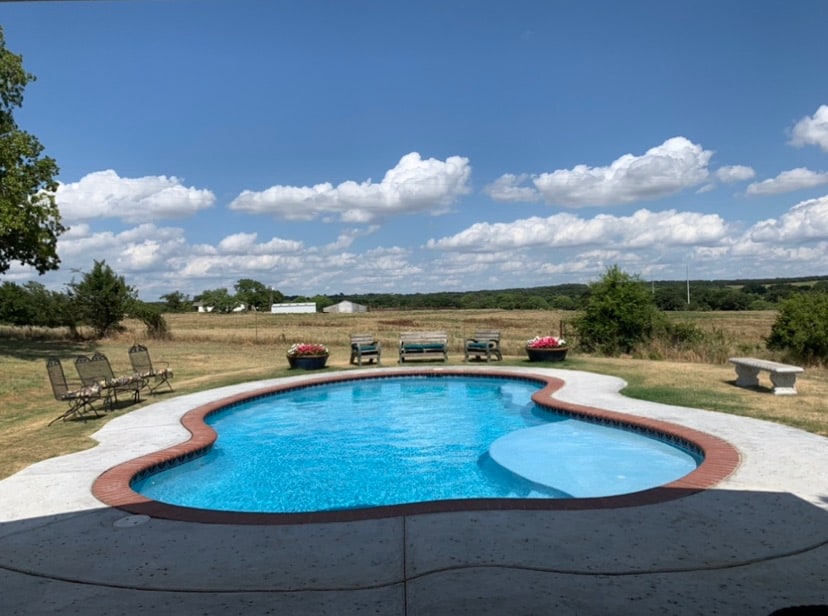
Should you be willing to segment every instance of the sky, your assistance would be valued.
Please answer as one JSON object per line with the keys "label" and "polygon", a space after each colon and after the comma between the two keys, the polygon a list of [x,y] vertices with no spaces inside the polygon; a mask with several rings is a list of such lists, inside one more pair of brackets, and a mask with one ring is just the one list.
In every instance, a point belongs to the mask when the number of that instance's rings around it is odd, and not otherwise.
{"label": "sky", "polygon": [[251,278],[290,296],[485,290],[594,282],[612,265],[648,280],[724,280],[828,275],[828,77],[825,47],[828,5],[824,0],[570,1],[210,0],[0,2],[0,19],[8,49],[23,56],[24,69],[36,76],[15,116],[21,128],[36,135],[60,169],[57,200],[67,232],[57,242],[61,268],[43,275],[16,263],[0,280],[22,284],[34,280],[58,291],[103,260],[148,302],[175,291],[192,296]]}

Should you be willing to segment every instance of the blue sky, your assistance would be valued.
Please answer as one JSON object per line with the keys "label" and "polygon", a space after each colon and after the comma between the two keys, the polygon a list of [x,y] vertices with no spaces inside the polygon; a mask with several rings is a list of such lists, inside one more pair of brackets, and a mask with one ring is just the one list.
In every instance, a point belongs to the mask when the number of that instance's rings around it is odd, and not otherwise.
{"label": "blue sky", "polygon": [[196,295],[250,277],[290,295],[492,289],[594,281],[612,264],[647,279],[721,279],[828,275],[828,88],[824,46],[828,4],[822,0],[726,2],[602,1],[348,1],[172,0],[168,1],[21,2],[0,4],[7,46],[36,77],[16,117],[22,128],[35,134],[60,167],[58,201],[68,232],[58,241],[62,269],[42,276],[17,264],[3,278],[20,284],[32,279],[56,289],[103,259],[148,301],[173,291]]}

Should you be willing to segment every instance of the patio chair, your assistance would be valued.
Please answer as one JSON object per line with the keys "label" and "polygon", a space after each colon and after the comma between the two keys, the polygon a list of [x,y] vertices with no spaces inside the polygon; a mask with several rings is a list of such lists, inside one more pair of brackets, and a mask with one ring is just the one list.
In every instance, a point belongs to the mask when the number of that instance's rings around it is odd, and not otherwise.
{"label": "patio chair", "polygon": [[140,402],[140,391],[145,385],[145,380],[136,374],[120,376],[115,375],[107,357],[100,352],[96,352],[91,357],[80,355],[75,358],[75,366],[82,383],[86,386],[100,386],[110,411],[118,400],[118,393],[130,392],[135,402]]}
{"label": "patio chair", "polygon": [[75,415],[85,422],[86,418],[85,413],[92,411],[96,417],[100,417],[92,402],[102,399],[101,388],[97,386],[83,387],[73,391],[68,385],[60,359],[56,357],[49,357],[46,363],[47,371],[51,387],[56,400],[68,403],[69,408],[60,415],[49,422],[49,426],[61,419],[65,421],[68,417]]}
{"label": "patio chair", "polygon": [[472,356],[481,359],[484,355],[487,363],[494,357],[495,359],[502,360],[502,354],[500,348],[500,339],[501,335],[499,331],[485,330],[479,330],[474,333],[473,337],[466,339],[464,343],[464,361],[468,362]]}
{"label": "patio chair", "polygon": [[378,365],[381,360],[381,342],[374,337],[373,334],[352,334],[350,338],[350,344],[351,348],[350,357],[350,364],[362,365],[363,359],[372,364],[375,359]]}
{"label": "patio chair", "polygon": [[[166,365],[160,369],[154,368],[148,350],[145,346],[136,343],[129,349],[128,353],[133,371],[139,376],[144,379],[145,385],[149,388],[150,393],[155,394],[156,390],[163,385],[167,386],[172,393],[173,389],[169,381],[173,376],[173,371],[169,368],[167,362],[161,362]],[[150,379],[154,381],[150,386]]]}

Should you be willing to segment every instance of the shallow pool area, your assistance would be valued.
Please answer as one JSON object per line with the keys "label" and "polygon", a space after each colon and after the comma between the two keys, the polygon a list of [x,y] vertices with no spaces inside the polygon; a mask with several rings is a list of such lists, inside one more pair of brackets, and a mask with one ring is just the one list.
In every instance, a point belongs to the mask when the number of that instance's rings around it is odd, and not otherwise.
{"label": "shallow pool area", "polygon": [[292,389],[231,404],[212,413],[205,421],[219,434],[215,443],[203,455],[143,474],[132,483],[132,488],[146,498],[178,506],[225,511],[287,513],[329,511],[468,499],[563,499],[612,496],[645,490],[674,481],[697,469],[701,452],[627,426],[601,424],[537,404],[534,399],[547,382],[524,378],[439,373],[330,382]]}

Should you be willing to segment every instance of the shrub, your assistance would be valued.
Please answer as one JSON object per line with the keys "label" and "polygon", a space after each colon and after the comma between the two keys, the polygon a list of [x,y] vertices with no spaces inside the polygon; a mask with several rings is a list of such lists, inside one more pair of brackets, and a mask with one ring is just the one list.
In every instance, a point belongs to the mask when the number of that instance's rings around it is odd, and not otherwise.
{"label": "shrub", "polygon": [[103,261],[95,261],[91,272],[84,274],[80,282],[71,282],[68,289],[76,311],[81,321],[91,326],[94,330],[96,338],[102,338],[110,333],[122,330],[121,321],[124,319],[128,305],[136,299],[137,293],[133,288],[127,285],[123,277],[118,275]]}
{"label": "shrub", "polygon": [[636,346],[650,339],[657,325],[662,324],[663,317],[656,307],[651,293],[639,277],[628,274],[614,266],[609,268],[600,281],[591,285],[584,312],[573,321],[578,333],[579,345],[588,351],[598,351],[606,355],[614,355],[633,352]]}
{"label": "shrub", "polygon": [[769,335],[766,339],[767,349],[784,351],[797,361],[813,364],[825,363],[828,358],[828,293],[803,293],[794,295],[782,302],[779,313]]}

